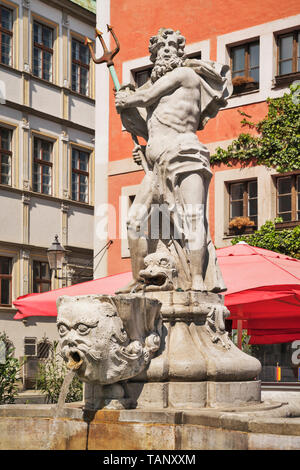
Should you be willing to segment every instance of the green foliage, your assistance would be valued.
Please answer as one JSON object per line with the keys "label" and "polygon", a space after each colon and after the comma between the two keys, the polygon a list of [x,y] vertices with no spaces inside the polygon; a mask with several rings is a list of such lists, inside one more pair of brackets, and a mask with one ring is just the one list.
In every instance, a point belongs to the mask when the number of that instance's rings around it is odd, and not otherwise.
{"label": "green foliage", "polygon": [[14,358],[14,348],[9,346],[8,338],[5,333],[0,333],[0,339],[6,346],[5,363],[0,365],[0,404],[13,404],[18,393],[18,387],[17,382],[18,376],[21,366],[18,359]]}
{"label": "green foliage", "polygon": [[275,226],[276,222],[282,222],[282,218],[278,218],[273,222],[268,220],[261,228],[250,235],[238,236],[233,238],[231,242],[234,245],[240,241],[245,241],[250,245],[266,249],[284,254],[294,258],[300,259],[300,224],[291,229],[276,230]]}
{"label": "green foliage", "polygon": [[[36,384],[36,388],[46,394],[47,403],[57,403],[59,398],[60,391],[62,387],[64,380],[68,370],[58,350],[58,342],[54,341],[51,350],[49,358],[39,364],[38,374]],[[70,386],[66,399],[66,403],[74,402],[82,400],[82,393],[83,389],[82,382],[75,376]]]}
{"label": "green foliage", "polygon": [[[243,352],[252,356],[257,357],[258,352],[258,348],[257,345],[253,345],[249,344],[250,338],[251,337],[247,334],[247,330],[242,330],[242,348],[241,348]],[[232,330],[232,341],[237,347],[238,345],[238,331],[236,330]]]}
{"label": "green foliage", "polygon": [[211,156],[211,164],[213,165],[222,163],[231,166],[239,162],[244,166],[251,164],[264,165],[275,168],[279,173],[295,171],[300,169],[300,160],[299,156],[300,140],[300,106],[298,98],[300,89],[299,83],[290,87],[290,93],[286,93],[280,98],[267,98],[268,108],[268,112],[266,117],[257,123],[254,123],[246,119],[247,115],[241,111],[240,114],[244,117],[241,122],[242,126],[256,131],[259,135],[251,135],[247,133],[242,133],[228,146],[227,150],[218,147],[215,154]]}

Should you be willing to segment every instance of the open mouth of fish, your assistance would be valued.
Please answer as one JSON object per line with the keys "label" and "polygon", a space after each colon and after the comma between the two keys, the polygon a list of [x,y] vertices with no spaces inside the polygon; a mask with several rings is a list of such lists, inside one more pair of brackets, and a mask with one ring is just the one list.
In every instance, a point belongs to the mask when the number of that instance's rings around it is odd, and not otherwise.
{"label": "open mouth of fish", "polygon": [[166,275],[163,273],[158,273],[155,275],[151,275],[144,273],[143,277],[146,285],[150,285],[163,286],[165,283],[167,279]]}
{"label": "open mouth of fish", "polygon": [[83,359],[80,353],[76,350],[72,350],[67,353],[67,357],[68,361],[67,364],[67,368],[71,370],[78,370],[81,366],[83,362]]}

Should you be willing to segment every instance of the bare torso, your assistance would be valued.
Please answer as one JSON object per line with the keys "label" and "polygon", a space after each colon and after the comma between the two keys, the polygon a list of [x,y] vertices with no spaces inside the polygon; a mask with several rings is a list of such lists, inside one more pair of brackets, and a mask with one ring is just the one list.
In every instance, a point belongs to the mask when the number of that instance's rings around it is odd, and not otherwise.
{"label": "bare torso", "polygon": [[148,115],[147,122],[149,138],[146,149],[146,156],[147,160],[153,163],[157,158],[161,154],[170,147],[170,143],[175,145],[181,141],[189,139],[191,142],[197,139],[196,134],[198,126],[201,109],[200,104],[200,80],[196,73],[192,70],[185,67],[168,73],[167,75],[170,82],[180,74],[180,85],[178,88],[171,90],[168,94],[158,97],[157,101],[148,108]]}
{"label": "bare torso", "polygon": [[118,105],[120,110],[127,108],[138,107],[143,107],[147,109],[147,119],[148,141],[146,149],[146,158],[148,162],[153,164],[158,158],[162,154],[169,148],[184,141],[200,145],[196,133],[199,122],[201,110],[201,80],[198,74],[190,67],[178,67],[161,77],[149,87],[145,89],[139,89],[131,95],[119,93],[117,97]]}
{"label": "bare torso", "polygon": [[[200,105],[200,82],[199,78],[193,70],[185,68],[186,73],[182,74],[182,85],[178,88],[165,95],[160,97],[155,104],[148,108],[148,117],[147,122],[149,138],[146,149],[146,158],[153,163],[159,155],[170,146],[170,142],[175,144],[188,139],[192,141],[197,139],[196,134],[201,110]],[[177,70],[168,73],[169,78],[172,78],[172,74],[176,74]]]}

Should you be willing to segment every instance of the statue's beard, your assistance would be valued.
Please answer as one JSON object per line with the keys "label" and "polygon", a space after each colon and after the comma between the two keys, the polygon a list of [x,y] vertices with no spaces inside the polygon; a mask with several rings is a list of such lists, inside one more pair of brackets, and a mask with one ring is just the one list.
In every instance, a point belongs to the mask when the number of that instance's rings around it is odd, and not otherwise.
{"label": "statue's beard", "polygon": [[157,59],[151,73],[151,79],[152,83],[153,83],[168,72],[178,67],[181,67],[183,62],[181,58],[176,55],[175,55],[168,59]]}

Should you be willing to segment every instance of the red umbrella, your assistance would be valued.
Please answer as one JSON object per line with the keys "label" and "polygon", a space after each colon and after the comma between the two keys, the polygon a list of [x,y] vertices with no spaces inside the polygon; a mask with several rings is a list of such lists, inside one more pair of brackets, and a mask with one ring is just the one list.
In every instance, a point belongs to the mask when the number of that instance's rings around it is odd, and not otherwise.
{"label": "red umbrella", "polygon": [[217,250],[218,260],[228,289],[225,296],[225,304],[229,309],[231,313],[230,319],[234,319],[233,326],[237,325],[237,320],[244,320],[243,328],[248,329],[248,333],[251,337],[250,344],[263,344],[285,342],[289,342],[300,338],[300,260],[295,259],[278,253],[249,245],[244,242],[240,242],[236,245]]}
{"label": "red umbrella", "polygon": [[[236,320],[244,320],[244,326],[251,335],[251,343],[258,343],[266,340],[274,342],[286,342],[287,338],[300,339],[300,261],[282,254],[251,246],[241,241],[236,245],[217,250],[218,261],[228,290],[225,294],[225,304],[231,312],[230,318],[234,320],[234,326],[236,326]],[[56,316],[56,300],[60,295],[112,294],[131,280],[131,272],[121,274],[107,277],[40,294],[30,294],[16,299],[13,304],[19,309],[14,319],[20,319],[30,316]],[[281,318],[285,323],[281,324],[276,321]]]}
{"label": "red umbrella", "polygon": [[13,302],[18,311],[14,318],[15,319],[22,319],[31,316],[57,316],[56,303],[57,298],[63,295],[67,295],[71,296],[93,294],[102,294],[113,295],[117,289],[129,283],[132,278],[131,272],[127,272],[120,274],[106,277],[86,282],[80,283],[70,286],[42,293],[35,293],[19,297]]}

